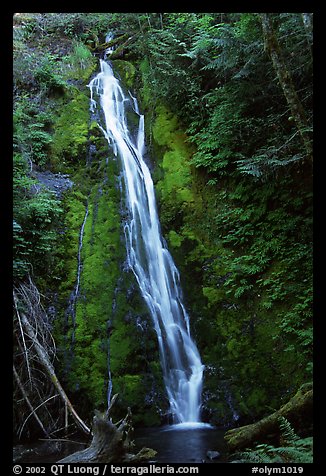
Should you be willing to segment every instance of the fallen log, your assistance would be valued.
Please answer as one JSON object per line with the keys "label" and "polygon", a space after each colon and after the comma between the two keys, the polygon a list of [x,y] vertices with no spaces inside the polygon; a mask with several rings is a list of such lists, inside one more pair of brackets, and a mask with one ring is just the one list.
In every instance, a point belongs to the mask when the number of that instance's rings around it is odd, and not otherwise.
{"label": "fallen log", "polygon": [[90,446],[84,450],[78,451],[58,461],[58,463],[101,463],[124,462],[135,462],[154,457],[157,452],[149,448],[143,448],[136,454],[129,453],[133,445],[130,439],[130,432],[133,430],[131,424],[131,413],[129,408],[127,415],[119,424],[112,423],[108,416],[108,412],[102,413],[96,411],[93,420],[93,438]]}
{"label": "fallen log", "polygon": [[266,440],[268,436],[274,433],[279,433],[279,417],[283,417],[288,420],[295,430],[305,428],[312,423],[313,394],[312,385],[308,384],[301,387],[297,393],[284,405],[281,408],[270,415],[252,424],[228,430],[224,436],[224,438],[231,453],[244,448],[250,448],[255,444]]}
{"label": "fallen log", "polygon": [[109,48],[114,47],[113,51],[108,55],[110,60],[116,59],[120,59],[124,56],[126,51],[135,39],[136,35],[128,36],[128,34],[124,34],[107,42],[100,44],[96,44],[92,49],[93,53],[97,53],[101,54]]}

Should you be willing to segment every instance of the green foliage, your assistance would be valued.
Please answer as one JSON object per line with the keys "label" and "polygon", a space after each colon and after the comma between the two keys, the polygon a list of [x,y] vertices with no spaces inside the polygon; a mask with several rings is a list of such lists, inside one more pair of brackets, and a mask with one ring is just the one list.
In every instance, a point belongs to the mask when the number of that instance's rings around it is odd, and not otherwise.
{"label": "green foliage", "polygon": [[279,424],[281,435],[281,437],[284,443],[289,445],[296,442],[300,439],[298,435],[296,434],[289,421],[284,417],[280,416],[279,419]]}
{"label": "green foliage", "polygon": [[43,167],[47,162],[52,140],[52,136],[49,131],[53,122],[53,118],[52,114],[41,111],[33,104],[29,97],[26,95],[20,98],[16,101],[13,114],[14,134],[14,147],[21,152],[26,162],[34,163]]}
{"label": "green foliage", "polygon": [[[279,84],[273,81],[274,72],[270,61],[265,54],[259,15],[254,13],[234,14],[165,14],[164,22],[168,27],[163,30],[152,28],[136,42],[135,51],[145,57],[150,67],[143,76],[154,95],[163,99],[173,111],[178,112],[198,149],[192,161],[196,165],[220,177],[235,170],[261,180],[283,173],[285,169],[301,166],[304,155],[300,151],[301,144],[293,122],[286,115],[286,102]],[[311,93],[308,88],[311,75],[311,55],[306,41],[302,21],[299,14],[281,14],[278,33],[297,86],[300,91],[300,98],[307,109],[311,110]],[[303,53],[296,58],[295,52],[304,47]],[[294,35],[287,34],[294,28]]]}
{"label": "green foliage", "polygon": [[56,73],[57,66],[56,59],[53,55],[47,53],[44,57],[36,67],[34,71],[34,75],[35,79],[41,86],[45,93],[51,93],[57,91],[64,91],[66,84],[62,77]]}
{"label": "green foliage", "polygon": [[[13,199],[14,225],[14,257],[13,266],[15,278],[23,278],[27,271],[40,275],[48,273],[49,268],[53,266],[55,260],[54,247],[57,242],[57,234],[56,229],[60,223],[62,210],[57,199],[49,192],[45,191],[33,177],[35,166],[42,168],[49,165],[53,140],[52,129],[54,122],[54,116],[51,110],[50,96],[64,92],[66,85],[57,66],[57,57],[36,48],[30,49],[25,42],[24,47],[15,52],[14,59],[14,78],[15,98],[13,115],[14,137],[13,183],[14,189]],[[29,35],[22,35],[25,41],[29,40]]]}
{"label": "green foliage", "polygon": [[151,30],[146,37],[146,44],[148,60],[151,66],[147,80],[156,97],[164,98],[172,93],[171,101],[180,103],[180,99],[183,95],[188,93],[192,85],[185,70],[173,61],[174,57],[179,57],[184,51],[184,44],[177,39],[171,31],[167,30]]}
{"label": "green foliage", "polygon": [[[259,17],[255,14],[185,14],[164,14],[163,23],[172,33],[178,55],[170,58],[167,35],[165,39],[169,67],[161,59],[160,43],[164,36],[160,33],[158,47],[147,54],[144,44],[141,66],[144,103],[150,114],[155,107],[156,118],[152,128],[153,155],[157,159],[156,177],[162,227],[181,272],[188,305],[191,310],[192,323],[204,363],[217,370],[205,374],[205,385],[208,392],[216,393],[216,381],[228,381],[236,410],[248,418],[264,414],[267,405],[277,406],[287,389],[301,384],[311,374],[312,328],[312,292],[311,220],[312,212],[310,170],[302,164],[299,136],[292,121],[288,120],[286,101],[278,84],[269,58],[265,55]],[[181,125],[187,128],[187,135],[181,139],[194,145],[179,166],[179,157],[169,155]],[[218,402],[211,400],[208,404],[219,423],[228,412],[224,394]],[[161,98],[170,114],[162,115],[162,108],[153,105],[152,92]],[[191,201],[183,200],[180,192],[184,185],[190,190]],[[311,71],[301,63],[302,81],[307,81]],[[287,35],[285,25],[283,35],[294,44],[302,38]],[[174,81],[168,81],[171,61],[176,71]],[[182,88],[178,81],[183,77],[188,93],[178,95]],[[285,13],[284,23],[291,17],[299,30],[299,22]],[[295,58],[291,58],[291,71],[295,70]],[[305,47],[303,56],[309,59],[309,50]],[[159,84],[166,93],[155,92]],[[157,31],[151,29],[151,42]],[[160,65],[156,69],[156,56]],[[275,373],[280,376],[275,383]],[[188,173],[189,181],[183,182]]]}
{"label": "green foliage", "polygon": [[89,48],[79,41],[74,40],[72,47],[72,52],[68,55],[63,58],[62,73],[67,80],[72,79],[75,81],[77,80],[81,80],[86,83],[89,79],[94,70],[96,63],[95,59],[91,52]]}
{"label": "green foliage", "polygon": [[42,13],[37,14],[23,14],[24,18],[22,26],[23,30],[29,34],[31,40],[41,37],[44,33],[55,38],[66,37],[70,39],[78,39],[87,42],[93,40],[95,35],[103,35],[107,31],[110,18],[112,14],[104,13]]}
{"label": "green foliage", "polygon": [[62,211],[58,201],[49,192],[43,191],[36,193],[31,193],[31,189],[26,189],[27,180],[16,178],[16,196],[25,190],[23,199],[15,200],[13,211],[14,216],[13,229],[13,248],[14,252],[13,271],[15,278],[22,278],[26,275],[27,271],[32,271],[38,274],[48,273],[53,263],[53,247],[57,240],[55,228],[60,218]]}
{"label": "green foliage", "polygon": [[51,117],[42,112],[37,113],[27,99],[23,97],[16,105],[14,112],[14,149],[18,151],[14,154],[13,163],[13,233],[14,251],[13,270],[15,278],[23,278],[27,272],[47,273],[53,262],[53,247],[56,242],[57,237],[55,229],[59,222],[62,211],[58,201],[53,194],[42,189],[30,175],[33,164],[44,165],[47,159],[47,151],[52,139],[50,134],[44,130],[51,122]]}
{"label": "green foliage", "polygon": [[45,53],[35,49],[29,50],[17,51],[14,58],[14,89],[16,92],[25,91],[33,91],[42,98],[48,95],[58,94],[62,95],[66,88],[66,84],[60,72],[57,62],[58,58],[50,53]]}
{"label": "green foliage", "polygon": [[312,451],[313,445],[313,441],[312,437],[300,438],[294,431],[290,423],[284,417],[280,417],[279,420],[281,446],[275,446],[268,444],[262,444],[256,445],[254,449],[241,452],[232,455],[232,459],[236,458],[237,462],[246,463],[313,463],[313,458]]}

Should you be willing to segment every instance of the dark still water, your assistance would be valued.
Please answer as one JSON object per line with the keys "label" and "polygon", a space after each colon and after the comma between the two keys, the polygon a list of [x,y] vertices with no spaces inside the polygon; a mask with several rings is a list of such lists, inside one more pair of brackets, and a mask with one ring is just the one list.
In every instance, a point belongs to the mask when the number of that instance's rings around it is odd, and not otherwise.
{"label": "dark still water", "polygon": [[[207,426],[183,429],[181,424],[158,428],[143,428],[135,430],[133,439],[136,446],[133,452],[136,453],[143,447],[152,448],[158,452],[152,461],[159,463],[221,463],[226,462],[226,448],[223,437],[226,430],[213,428]],[[70,454],[89,446],[84,443],[47,440],[23,445],[19,445],[14,448],[14,462],[31,463],[53,463]],[[220,453],[219,457],[215,459],[210,459],[206,453],[211,451]]]}
{"label": "dark still water", "polygon": [[[159,428],[149,428],[137,429],[135,432],[135,441],[137,449],[143,447],[149,447],[157,451],[157,455],[153,458],[156,462],[163,463],[221,463],[226,462],[226,447],[224,441],[225,430],[209,427],[182,429],[175,426]],[[207,456],[207,451],[214,451],[220,453],[220,457],[212,460]]]}

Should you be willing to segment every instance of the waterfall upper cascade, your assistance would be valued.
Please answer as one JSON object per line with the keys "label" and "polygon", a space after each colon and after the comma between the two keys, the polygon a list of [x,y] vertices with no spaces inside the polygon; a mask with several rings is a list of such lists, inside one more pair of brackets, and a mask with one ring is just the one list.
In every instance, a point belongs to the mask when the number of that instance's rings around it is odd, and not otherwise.
{"label": "waterfall upper cascade", "polygon": [[[157,336],[164,381],[170,405],[170,410],[175,423],[200,423],[201,394],[204,368],[197,348],[190,335],[189,317],[183,305],[178,271],[161,235],[153,184],[149,169],[143,158],[145,152],[144,131],[144,116],[140,114],[137,101],[131,94],[125,95],[109,64],[101,60],[101,71],[89,84],[91,95],[91,110],[97,107],[98,99],[104,115],[105,127],[100,126],[115,155],[121,159],[128,214],[128,218],[125,224],[125,232],[128,264],[134,273],[142,295],[149,309]],[[132,134],[128,128],[126,111],[131,108],[139,121],[136,133]]]}

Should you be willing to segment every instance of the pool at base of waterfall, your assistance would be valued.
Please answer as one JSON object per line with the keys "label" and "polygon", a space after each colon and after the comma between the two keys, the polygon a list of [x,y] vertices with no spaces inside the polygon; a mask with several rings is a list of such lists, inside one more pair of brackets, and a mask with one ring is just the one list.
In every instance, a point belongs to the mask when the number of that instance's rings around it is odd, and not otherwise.
{"label": "pool at base of waterfall", "polygon": [[216,428],[208,424],[200,423],[186,423],[156,428],[143,428],[135,430],[134,438],[137,450],[143,447],[148,447],[157,451],[157,455],[153,458],[153,462],[162,463],[225,463],[227,450],[224,440],[225,429],[220,428]]}
{"label": "pool at base of waterfall", "polygon": [[[153,463],[180,463],[226,463],[226,446],[224,440],[225,429],[215,428],[207,424],[181,424],[162,427],[141,428],[135,429],[134,438],[135,447],[133,452],[137,453],[141,448],[146,447],[154,449],[157,453],[151,461],[141,461],[142,465]],[[14,446],[13,463],[32,463],[36,464],[45,463],[54,463],[67,455],[85,448],[87,445],[82,442],[75,442],[48,440]]]}

